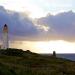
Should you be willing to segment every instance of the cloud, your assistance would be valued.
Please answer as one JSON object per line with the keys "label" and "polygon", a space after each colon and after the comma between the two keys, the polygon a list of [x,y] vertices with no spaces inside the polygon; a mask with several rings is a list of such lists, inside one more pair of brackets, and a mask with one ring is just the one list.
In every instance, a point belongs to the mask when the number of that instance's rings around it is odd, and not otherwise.
{"label": "cloud", "polygon": [[67,12],[60,13],[56,15],[52,15],[50,14],[45,17],[40,18],[38,19],[32,20],[28,17],[27,12],[23,13],[20,13],[12,11],[7,10],[1,6],[0,7],[0,35],[2,35],[2,29],[5,23],[6,24],[7,24],[9,28],[9,36],[10,40],[14,40],[12,39],[17,40],[32,41],[40,41],[55,40],[64,40],[71,41],[75,41],[75,13],[71,11]]}
{"label": "cloud", "polygon": [[14,38],[23,39],[21,38],[25,39],[29,40],[28,39],[33,37],[34,36],[38,35],[38,31],[35,25],[33,24],[32,20],[28,18],[28,16],[22,13],[15,12],[4,9],[1,5],[0,8],[0,35],[2,33],[2,29],[5,23],[6,24],[7,24],[9,28],[9,36],[13,39]]}
{"label": "cloud", "polygon": [[45,17],[41,18],[37,20],[37,24],[43,25],[46,24],[49,28],[48,33],[47,31],[48,37],[48,38],[53,39],[58,39],[56,40],[62,39],[63,40],[74,41],[75,39],[75,13],[71,11],[67,12],[65,12],[58,14],[54,16],[53,15],[49,15]]}

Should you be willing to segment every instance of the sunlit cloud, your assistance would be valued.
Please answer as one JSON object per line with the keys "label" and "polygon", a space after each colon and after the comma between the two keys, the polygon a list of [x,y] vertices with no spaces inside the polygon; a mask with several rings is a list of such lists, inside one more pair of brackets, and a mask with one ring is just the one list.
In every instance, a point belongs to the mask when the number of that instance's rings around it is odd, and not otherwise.
{"label": "sunlit cloud", "polygon": [[51,28],[46,25],[37,25],[37,29],[39,29],[39,30],[47,32],[47,31]]}

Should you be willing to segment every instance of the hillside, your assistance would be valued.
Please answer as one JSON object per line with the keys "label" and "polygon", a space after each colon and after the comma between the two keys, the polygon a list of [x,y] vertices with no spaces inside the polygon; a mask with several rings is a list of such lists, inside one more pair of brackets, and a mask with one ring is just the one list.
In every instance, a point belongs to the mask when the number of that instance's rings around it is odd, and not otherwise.
{"label": "hillside", "polygon": [[75,75],[75,63],[74,61],[66,60],[68,59],[57,58],[53,56],[46,56],[30,52],[29,50],[25,51],[23,51],[19,49],[9,49],[5,50],[0,50],[0,75]]}

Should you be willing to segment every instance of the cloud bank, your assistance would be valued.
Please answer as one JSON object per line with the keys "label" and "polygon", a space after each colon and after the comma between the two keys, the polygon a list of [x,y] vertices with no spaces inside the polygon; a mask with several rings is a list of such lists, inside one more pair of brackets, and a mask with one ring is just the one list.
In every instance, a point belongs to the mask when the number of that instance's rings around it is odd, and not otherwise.
{"label": "cloud bank", "polygon": [[[15,12],[7,10],[0,6],[0,33],[2,33],[2,29],[5,23],[6,24],[7,24],[9,28],[9,35],[12,39],[12,37],[17,39],[18,38],[20,40],[23,36],[25,38],[26,36],[27,41],[28,40],[30,39],[27,39],[28,38],[32,37],[36,35],[38,35],[38,33],[37,29],[33,23],[28,17],[24,12],[24,14],[22,13]],[[19,38],[20,36],[20,39]]]}
{"label": "cloud bank", "polygon": [[37,21],[38,24],[42,25],[46,25],[50,28],[49,29],[47,33],[50,37],[53,37],[50,39],[59,39],[57,40],[62,39],[63,40],[74,41],[75,39],[75,13],[71,11],[67,12],[65,12],[58,14],[54,16],[53,15],[49,15],[45,17],[41,18]]}
{"label": "cloud bank", "polygon": [[13,39],[18,40],[33,41],[39,41],[54,40],[64,40],[71,41],[75,41],[75,13],[71,11],[67,12],[65,12],[55,15],[48,15],[45,17],[40,18],[38,19],[32,20],[24,13],[20,13],[7,10],[1,6],[0,7],[0,33],[2,36],[2,29],[5,23],[6,24],[7,24],[9,28],[9,36],[11,40]]}

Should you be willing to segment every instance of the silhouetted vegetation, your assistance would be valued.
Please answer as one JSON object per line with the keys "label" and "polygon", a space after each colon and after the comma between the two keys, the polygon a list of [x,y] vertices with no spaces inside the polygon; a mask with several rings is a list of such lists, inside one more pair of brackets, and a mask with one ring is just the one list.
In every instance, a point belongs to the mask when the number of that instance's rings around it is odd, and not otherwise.
{"label": "silhouetted vegetation", "polygon": [[23,54],[23,50],[19,49],[13,49],[9,48],[5,50],[1,49],[0,52],[0,54],[12,56],[22,56]]}
{"label": "silhouetted vegetation", "polygon": [[[0,75],[75,75],[75,62],[73,61],[68,60],[66,59],[58,58],[51,56],[47,56],[43,55],[42,57],[42,55],[31,52],[29,50],[25,51],[24,51],[20,49],[12,49],[2,50],[1,48],[0,53]],[[55,57],[55,52],[54,55]]]}

